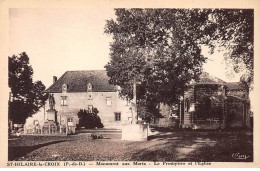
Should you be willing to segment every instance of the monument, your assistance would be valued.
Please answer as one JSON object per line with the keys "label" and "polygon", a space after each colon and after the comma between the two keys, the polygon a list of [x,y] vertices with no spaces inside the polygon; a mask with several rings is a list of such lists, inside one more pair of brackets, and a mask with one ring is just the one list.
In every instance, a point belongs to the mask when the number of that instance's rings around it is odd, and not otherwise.
{"label": "monument", "polygon": [[122,125],[122,140],[137,141],[146,141],[148,136],[148,124],[144,124],[143,122],[138,122],[137,104],[137,97],[136,89],[137,84],[141,84],[141,82],[137,82],[135,78],[134,77],[133,88],[133,95],[132,112],[132,120],[131,124],[128,124]]}
{"label": "monument", "polygon": [[46,112],[47,114],[45,120],[45,122],[51,122],[57,124],[57,116],[56,118],[57,111],[55,109],[55,101],[54,96],[55,95],[51,94],[49,96],[49,108]]}

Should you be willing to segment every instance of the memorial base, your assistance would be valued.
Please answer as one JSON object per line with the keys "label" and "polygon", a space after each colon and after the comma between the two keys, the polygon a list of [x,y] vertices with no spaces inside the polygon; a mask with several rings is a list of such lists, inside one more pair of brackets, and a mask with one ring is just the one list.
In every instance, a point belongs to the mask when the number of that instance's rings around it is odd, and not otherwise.
{"label": "memorial base", "polygon": [[47,121],[51,121],[51,120],[55,122],[56,124],[56,113],[57,113],[55,109],[49,109],[45,112],[47,113],[46,120]]}
{"label": "memorial base", "polygon": [[146,141],[148,137],[148,124],[128,124],[126,125],[122,125],[122,140],[135,141]]}

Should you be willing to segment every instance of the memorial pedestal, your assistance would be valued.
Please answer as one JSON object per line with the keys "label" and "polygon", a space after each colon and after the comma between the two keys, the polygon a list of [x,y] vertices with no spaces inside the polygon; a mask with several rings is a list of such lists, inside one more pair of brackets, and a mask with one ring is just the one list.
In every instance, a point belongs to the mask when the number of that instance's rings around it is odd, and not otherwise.
{"label": "memorial pedestal", "polygon": [[146,141],[148,137],[148,124],[144,124],[140,123],[138,124],[130,124],[122,125],[122,140],[135,141]]}
{"label": "memorial pedestal", "polygon": [[54,109],[49,109],[45,112],[47,113],[46,117],[46,121],[54,121],[56,123],[57,122],[56,119],[56,110]]}

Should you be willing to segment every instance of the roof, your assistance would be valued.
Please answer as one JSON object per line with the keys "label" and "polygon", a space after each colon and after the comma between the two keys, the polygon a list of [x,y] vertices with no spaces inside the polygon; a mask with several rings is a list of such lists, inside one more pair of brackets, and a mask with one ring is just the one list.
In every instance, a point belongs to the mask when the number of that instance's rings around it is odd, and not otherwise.
{"label": "roof", "polygon": [[68,71],[63,74],[60,78],[47,89],[46,88],[45,92],[57,93],[61,93],[62,91],[62,86],[63,84],[67,84],[68,90],[67,88],[67,92],[87,92],[87,87],[88,83],[92,83],[92,91],[95,92],[113,92],[117,91],[114,85],[109,84],[109,78],[105,70],[85,70],[83,71]]}
{"label": "roof", "polygon": [[197,81],[195,82],[198,84],[226,84],[226,82],[216,77],[212,76],[208,73],[206,72],[202,72],[200,76],[200,79]]}
{"label": "roof", "polygon": [[225,86],[227,86],[229,90],[245,90],[246,89],[242,84],[241,82],[229,82],[225,84],[227,85]]}
{"label": "roof", "polygon": [[241,82],[226,82],[216,77],[212,76],[208,73],[206,72],[202,72],[198,81],[195,82],[196,85],[208,85],[212,84],[212,85],[216,84],[220,85],[224,85],[226,86],[228,90],[245,90],[245,88],[242,84]]}
{"label": "roof", "polygon": [[250,100],[242,98],[237,96],[231,95],[229,95],[227,96],[228,100],[234,100],[243,101],[247,101],[247,102]]}

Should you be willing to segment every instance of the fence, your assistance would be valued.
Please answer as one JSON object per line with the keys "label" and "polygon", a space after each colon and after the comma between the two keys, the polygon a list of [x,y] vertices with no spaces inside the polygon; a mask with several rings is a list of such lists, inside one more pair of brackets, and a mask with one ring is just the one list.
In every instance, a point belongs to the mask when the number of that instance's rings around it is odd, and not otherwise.
{"label": "fence", "polygon": [[53,125],[47,125],[39,126],[41,125],[37,125],[29,127],[24,126],[24,134],[31,135],[62,135],[75,134],[75,126],[57,125],[59,126]]}

